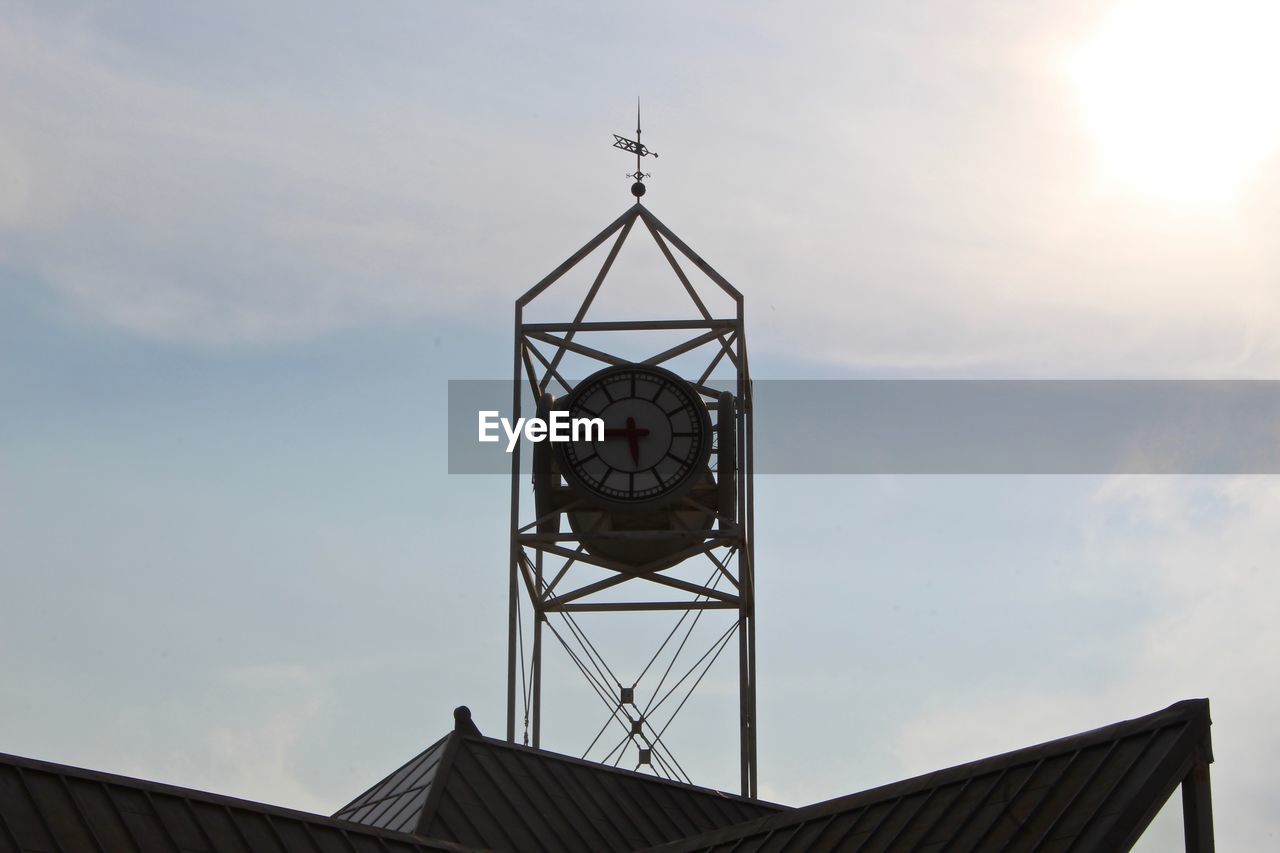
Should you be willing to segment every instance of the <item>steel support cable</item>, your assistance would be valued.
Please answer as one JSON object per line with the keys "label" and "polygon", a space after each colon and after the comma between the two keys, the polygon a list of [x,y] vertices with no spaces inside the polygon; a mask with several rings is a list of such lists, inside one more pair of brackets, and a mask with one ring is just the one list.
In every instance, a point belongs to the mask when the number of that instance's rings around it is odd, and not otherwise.
{"label": "steel support cable", "polygon": [[[637,685],[658,658],[663,650],[679,628],[681,623],[688,617],[690,611],[686,610],[663,642],[637,678],[633,684],[633,687]],[[703,586],[710,584],[710,588],[714,590],[718,584],[719,578],[714,570],[708,577]],[[587,639],[583,630],[577,625],[576,621],[572,620],[570,614],[561,614],[572,622],[577,634],[581,634],[583,639]],[[601,663],[605,664],[605,668],[609,673],[620,688],[622,687],[620,680],[611,671],[597,650],[596,653],[601,659]],[[701,593],[693,599],[695,603],[704,597]],[[655,693],[661,689],[662,682],[660,681]],[[695,620],[700,617],[703,611],[699,611]],[[678,656],[679,650],[675,655]],[[593,651],[595,646],[592,646]]]}
{"label": "steel support cable", "polygon": [[[648,703],[641,713],[642,718],[647,718],[650,713],[657,709],[655,702],[666,680],[702,616],[707,611],[699,609],[679,645],[676,649]],[[718,577],[714,581],[718,584]]]}
{"label": "steel support cable", "polygon": [[582,644],[585,650],[589,650],[588,654],[599,660],[599,665],[608,676],[620,690],[622,686],[621,682],[613,672],[601,655],[574,619],[570,613],[559,611],[561,615]]}
{"label": "steel support cable", "polygon": [[[651,746],[649,746],[651,752],[649,766],[654,774],[663,778],[669,779],[673,779],[673,775],[659,754],[653,751]],[[644,765],[639,760],[634,770],[638,771]]]}
{"label": "steel support cable", "polygon": [[[679,629],[681,625],[689,616],[692,611],[686,610],[677,621],[667,636],[636,679],[633,685],[633,690],[657,660],[669,642]],[[607,719],[597,734],[583,754],[584,759],[607,729],[614,718],[612,717]],[[710,584],[710,588],[714,590],[720,579],[714,569],[702,586]],[[704,597],[700,594],[693,599],[695,603]],[[612,749],[603,762],[607,762],[613,753]],[[654,691],[660,690],[662,681]],[[641,720],[645,719],[642,712]]]}
{"label": "steel support cable", "polygon": [[[689,784],[693,784],[691,779],[679,763],[670,749],[661,739],[659,734],[652,740],[641,731],[640,736],[648,747],[652,750],[654,755],[661,759],[660,751],[665,752],[666,756],[675,767],[679,768],[680,772]],[[625,754],[625,745],[635,737],[630,730],[621,740],[612,747],[599,762],[606,765],[617,754],[617,759],[612,766],[617,766]],[[675,775],[668,770],[669,778]],[[651,724],[649,729],[654,730]]]}
{"label": "steel support cable", "polygon": [[[598,659],[597,671],[603,668],[601,675],[603,680],[606,671],[608,675],[620,689],[622,685],[620,680],[608,665],[603,656],[590,641],[585,632],[577,623],[570,613],[561,611],[560,614],[569,626],[593,663]],[[635,684],[639,681],[657,659],[663,649],[677,630],[680,624],[687,616],[690,611],[686,611],[645,668],[637,678]],[[712,572],[702,586],[715,590],[718,585],[719,579],[716,572]],[[703,598],[704,594],[697,594],[692,601],[696,602]],[[544,582],[544,592],[548,592],[550,588]],[[700,610],[695,617],[695,623],[702,614]],[[655,689],[655,693],[661,689],[661,681],[659,687]]]}
{"label": "steel support cable", "polygon": [[[691,610],[685,610],[649,661],[633,683],[633,687],[637,686],[642,679],[659,657],[672,638],[692,612]],[[694,602],[698,601],[701,596],[696,596]]]}
{"label": "steel support cable", "polygon": [[[696,626],[698,620],[704,611],[699,611],[672,657],[663,676],[655,690],[649,704],[640,715],[642,725],[647,724],[652,731],[657,729],[649,722],[648,717],[651,711],[657,710],[658,706],[653,704],[657,697],[665,681]],[[667,755],[671,762],[678,769],[680,774],[692,785],[691,778],[676,758],[673,751],[661,740],[661,736],[674,718],[675,714],[670,717],[661,732],[657,732],[653,742],[649,742],[648,737],[644,738],[655,755],[658,755],[659,746]],[[678,630],[680,625],[689,614],[687,610],[681,617],[650,662],[646,667],[645,672],[660,655],[662,650]],[[720,570],[717,568],[712,571],[703,585],[706,586],[710,583],[710,588],[714,590],[718,584],[721,576]],[[672,687],[673,692],[684,679],[680,679],[682,680]],[[695,669],[702,659],[698,659],[700,660],[694,664],[693,669]],[[696,601],[704,596],[699,595],[693,600]],[[722,638],[722,643],[727,643],[727,638]],[[641,678],[645,675],[642,671]],[[676,713],[680,710],[678,707]],[[707,656],[704,654],[703,659]],[[686,674],[685,679],[689,676]],[[638,678],[637,683],[641,680]],[[682,702],[681,707],[685,704]]]}
{"label": "steel support cable", "polygon": [[[605,720],[603,725],[584,752],[582,756],[584,760],[607,730],[609,726],[616,718],[616,716],[611,716]],[[617,748],[625,743],[630,736],[630,732],[627,737],[624,737],[623,741],[614,747],[605,757],[601,763],[607,763],[609,759]],[[670,753],[670,749],[663,742],[662,747]],[[647,722],[641,717],[641,723]],[[672,760],[675,761],[674,755],[671,755]],[[630,715],[626,715],[630,721]],[[651,729],[655,728],[650,724]]]}
{"label": "steel support cable", "polygon": [[[570,614],[563,611],[558,611],[580,643],[600,675],[602,680],[607,682],[605,676],[606,672],[620,690],[622,685],[620,681],[580,627]],[[544,583],[543,592],[545,593],[548,588]]]}
{"label": "steel support cable", "polygon": [[[630,736],[630,730],[632,721],[629,715],[622,715],[626,722],[619,718],[621,711],[620,707],[614,704],[612,700],[608,697],[608,685],[604,680],[604,675],[597,669],[600,679],[598,682],[596,676],[591,673],[582,662],[575,651],[549,621],[547,625],[583,675],[587,678],[593,690],[610,711],[610,716],[605,722],[604,726],[583,755],[584,759],[586,755],[599,739],[599,738],[608,727],[610,722],[616,720],[628,730],[628,734],[619,745],[624,746]],[[571,620],[566,619],[566,624],[568,624],[571,630],[577,626],[569,623]],[[582,632],[579,627],[574,635],[575,639],[579,639],[578,635]],[[604,759],[607,763],[608,756]],[[614,752],[611,750],[610,755]]]}
{"label": "steel support cable", "polygon": [[[602,684],[607,687],[610,677],[620,687],[620,683],[601,657],[599,663],[595,660],[600,654],[595,650],[595,657],[591,656],[594,648],[568,613],[560,612],[566,624],[599,675]],[[565,640],[561,639],[562,645]],[[551,624],[548,619],[547,624]]]}
{"label": "steel support cable", "polygon": [[[657,660],[669,642],[679,629],[681,625],[689,616],[692,611],[686,610],[680,617],[667,636],[641,672],[636,678],[633,687],[638,685],[648,671]],[[717,571],[714,570],[703,584],[704,588],[709,585],[713,591],[718,583]],[[700,594],[694,597],[693,602],[697,602],[704,596]]]}
{"label": "steel support cable", "polygon": [[[591,647],[580,627],[566,614],[561,613],[565,624],[588,660],[591,664],[599,678],[598,683],[601,691],[606,694],[613,693],[616,698],[620,694],[621,686],[603,659],[597,660],[599,656],[598,650],[593,657]],[[609,678],[613,678],[614,686],[609,685]],[[610,700],[611,707],[614,700]]]}
{"label": "steel support cable", "polygon": [[625,745],[627,744],[631,736],[629,731],[604,757],[600,762],[602,764],[608,763],[609,761],[619,749],[623,749],[625,752]]}
{"label": "steel support cable", "polygon": [[[657,758],[666,771],[667,778],[682,777],[689,784],[693,784],[691,778],[662,738],[668,728],[729,642],[738,627],[737,621],[713,643],[706,653],[695,662],[687,673],[678,680],[652,710],[656,709],[685,682],[710,655],[710,660],[666,722],[660,732],[650,723],[645,715],[640,716],[642,724],[648,724],[650,729],[656,732],[652,740],[641,730],[640,736],[651,751],[651,757]],[[610,750],[601,763],[607,763],[614,753],[618,754],[613,766],[617,766],[625,754],[625,746],[634,736],[629,730],[621,741]],[[666,763],[668,759],[678,770],[678,774]],[[604,733],[602,728],[596,740]]]}
{"label": "steel support cable", "polygon": [[[655,751],[651,751],[651,761],[649,766],[655,770],[655,775],[661,775],[666,778],[673,781],[680,781],[679,779],[663,759],[660,754]],[[638,763],[635,769],[638,771],[642,764]]]}
{"label": "steel support cable", "polygon": [[620,709],[609,699],[606,689],[601,687],[560,633],[555,628],[548,620],[547,625],[580,671],[587,679],[593,690],[610,711],[611,715],[610,719],[618,720],[619,724],[630,731],[630,718],[626,718],[626,722],[618,719]]}
{"label": "steel support cable", "polygon": [[[653,757],[658,758],[667,769],[672,778],[682,778],[689,784],[693,784],[691,779],[676,759],[671,749],[658,736],[652,740],[642,731],[640,736],[651,751]],[[651,731],[654,726],[650,726]],[[662,757],[665,752],[665,758]]]}
{"label": "steel support cable", "polygon": [[614,717],[609,717],[605,722],[584,752],[582,756],[584,760],[608,728]]}
{"label": "steel support cable", "polygon": [[[622,684],[599,652],[586,636],[585,632],[568,613],[561,612],[564,621],[599,676],[599,682],[586,667],[561,634],[548,621],[548,626],[597,694],[610,711],[610,715],[583,755],[584,759],[607,729],[611,721],[615,720],[628,729],[628,733],[605,757],[602,763],[607,763],[611,755],[621,747],[615,766],[625,754],[625,745],[633,736],[630,731],[630,727],[619,718],[619,709],[608,697],[608,687],[605,672],[621,690]],[[675,711],[652,742],[641,733],[653,757],[657,757],[665,769],[667,778],[675,778],[676,774],[662,757],[662,752],[666,753],[669,760],[679,771],[679,775],[691,784],[691,779],[670,750],[661,740],[662,735],[691,696],[692,692],[723,649],[736,624],[717,641],[720,647],[704,672],[700,675]],[[704,611],[699,610],[674,654],[654,692],[655,699],[665,682],[702,615]],[[669,691],[655,706],[651,698],[650,705],[642,713],[640,719],[644,723],[648,714],[662,705],[666,700],[696,669],[711,652],[710,648]],[[681,617],[637,678],[636,683],[644,676],[679,629],[680,625],[688,615],[688,610]],[[703,585],[714,590],[718,585],[721,574],[718,568],[708,576]],[[697,601],[705,596],[699,594],[692,600]],[[627,722],[632,722],[630,715],[624,715]],[[524,674],[522,662],[522,680]],[[650,729],[654,728],[650,723]]]}
{"label": "steel support cable", "polygon": [[646,714],[657,710],[679,687],[714,651],[717,657],[727,644],[728,640],[738,628],[738,623],[734,622],[724,634],[710,645],[711,646],[668,691]]}
{"label": "steel support cable", "polygon": [[549,620],[547,626],[559,641],[571,659],[587,679],[593,690],[606,704],[616,716],[615,706],[608,698],[608,685],[598,681],[595,675],[589,671],[576,652],[556,629]]}
{"label": "steel support cable", "polygon": [[[599,652],[586,635],[585,631],[579,626],[571,614],[561,611],[560,615],[564,618],[584,646],[584,651],[588,650],[589,657],[592,655],[599,660],[599,664],[621,690],[622,684]],[[637,678],[635,684],[640,680],[657,659],[663,649],[677,630],[689,611],[686,611],[645,668]],[[702,586],[715,590],[718,585],[719,579],[716,572],[712,572]],[[704,594],[697,594],[692,601],[696,602],[703,598]],[[702,611],[699,611],[694,621],[701,617]],[[655,689],[655,693],[661,688],[661,681],[659,687]]]}
{"label": "steel support cable", "polygon": [[[612,720],[618,720],[619,724],[623,726],[624,729],[628,731],[628,735],[624,736],[623,740],[619,745],[614,747],[601,763],[604,763],[608,761],[608,757],[612,755],[614,750],[618,749],[618,746],[624,746],[630,736],[630,727],[629,722],[624,722],[617,717],[618,711],[610,706],[611,716],[607,722],[606,720],[606,727]],[[608,700],[593,681],[589,681],[597,696],[608,705]],[[583,673],[585,675],[589,675],[579,660],[570,652],[571,658]],[[569,651],[567,646],[565,651]],[[586,757],[584,753],[584,758]]]}
{"label": "steel support cable", "polygon": [[[641,735],[649,747],[656,751],[659,746],[666,751],[672,763],[679,769],[686,779],[690,779],[679,764],[671,750],[661,741],[660,734],[656,737],[654,742],[650,742],[647,736],[642,731]],[[584,752],[582,756],[584,760],[616,717],[611,715],[605,722],[591,743]],[[617,750],[621,747],[625,748],[625,744],[633,737],[630,730],[627,735],[607,753],[600,763],[607,763]],[[654,730],[653,725],[649,724],[649,729]],[[642,723],[648,722],[642,719]]]}
{"label": "steel support cable", "polygon": [[735,622],[723,637],[716,652],[707,663],[702,672],[691,686],[689,690],[658,733],[658,739],[662,736],[692,695],[694,691],[723,651],[727,646],[729,641],[738,628],[738,623]]}
{"label": "steel support cable", "polygon": [[[665,752],[667,758],[674,766],[688,784],[693,784],[691,777],[675,757],[674,753],[668,745],[662,740],[662,736],[684,703],[682,700],[681,705],[663,727],[662,731],[657,731],[655,727],[646,718],[641,718],[642,727],[647,724],[650,731],[654,733],[652,741],[641,729],[640,736],[651,750],[654,756],[660,756],[660,752]],[[624,746],[627,741],[633,736],[628,734],[621,743],[614,747],[615,751],[620,746]],[[608,759],[613,753],[612,749],[602,763],[607,763]],[[693,685],[696,689],[697,684]],[[684,700],[687,701],[688,695]]]}
{"label": "steel support cable", "polygon": [[661,749],[689,783],[693,784],[689,774],[685,771],[676,758],[673,751],[662,739],[662,735],[665,731],[665,726],[661,732],[656,731],[656,727],[646,721],[644,722],[649,724],[649,729],[655,733],[651,742],[647,735],[641,734],[652,749],[656,750],[660,747]]}
{"label": "steel support cable", "polygon": [[667,778],[677,781],[683,781],[687,784],[692,784],[692,782],[679,766],[675,760],[673,755],[668,755],[671,763],[669,764],[667,759],[664,759],[661,753],[650,744],[651,753],[651,757],[657,760],[665,772]]}

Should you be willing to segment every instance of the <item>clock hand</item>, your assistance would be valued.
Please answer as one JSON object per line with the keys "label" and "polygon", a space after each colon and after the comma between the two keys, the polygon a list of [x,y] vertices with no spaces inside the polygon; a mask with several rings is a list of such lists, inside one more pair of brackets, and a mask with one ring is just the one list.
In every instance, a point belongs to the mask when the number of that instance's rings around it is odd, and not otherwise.
{"label": "clock hand", "polygon": [[[639,438],[638,431],[633,429],[634,425],[634,420],[628,417],[628,441],[630,454],[635,465],[639,466]],[[646,435],[649,431],[645,430]]]}
{"label": "clock hand", "polygon": [[634,417],[628,417],[625,428],[604,429],[604,436],[605,440],[624,438],[628,441],[629,449],[633,464],[639,466],[639,438],[646,436],[651,432],[646,428],[637,428]]}

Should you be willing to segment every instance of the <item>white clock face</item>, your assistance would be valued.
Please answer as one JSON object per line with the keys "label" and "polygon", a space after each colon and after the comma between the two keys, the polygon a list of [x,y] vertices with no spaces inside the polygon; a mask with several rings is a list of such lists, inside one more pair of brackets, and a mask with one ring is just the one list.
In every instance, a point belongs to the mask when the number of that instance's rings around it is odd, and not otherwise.
{"label": "white clock face", "polygon": [[594,494],[620,503],[640,503],[671,496],[687,487],[706,464],[710,451],[711,433],[709,416],[700,398],[684,380],[664,369],[641,365],[607,368],[581,382],[564,403],[572,418],[602,418],[605,424],[604,439],[560,444],[564,473],[570,479]]}

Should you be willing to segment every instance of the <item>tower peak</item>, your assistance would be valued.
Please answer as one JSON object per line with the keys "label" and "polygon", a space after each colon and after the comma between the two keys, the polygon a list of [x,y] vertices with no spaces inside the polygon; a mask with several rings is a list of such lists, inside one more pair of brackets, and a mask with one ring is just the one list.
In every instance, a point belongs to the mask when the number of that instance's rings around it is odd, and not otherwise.
{"label": "tower peak", "polygon": [[645,195],[646,189],[643,180],[651,175],[641,170],[641,158],[645,156],[652,156],[656,159],[660,155],[647,149],[641,142],[641,127],[640,100],[637,96],[637,120],[636,137],[634,141],[618,135],[614,133],[614,147],[636,155],[636,169],[634,173],[629,173],[625,176],[634,180],[630,192],[638,199]]}

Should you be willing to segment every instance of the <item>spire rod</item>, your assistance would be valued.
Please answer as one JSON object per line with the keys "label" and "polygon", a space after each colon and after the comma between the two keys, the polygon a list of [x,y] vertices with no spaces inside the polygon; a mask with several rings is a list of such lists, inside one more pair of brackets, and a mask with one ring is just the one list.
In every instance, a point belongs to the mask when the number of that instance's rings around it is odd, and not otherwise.
{"label": "spire rod", "polygon": [[618,135],[614,133],[614,147],[629,152],[636,153],[636,171],[625,176],[634,180],[631,189],[632,194],[638,199],[645,194],[646,190],[643,180],[651,176],[641,171],[641,158],[645,156],[652,156],[656,159],[658,154],[647,149],[641,142],[641,127],[640,98],[637,96],[637,118],[636,139],[633,141]]}

